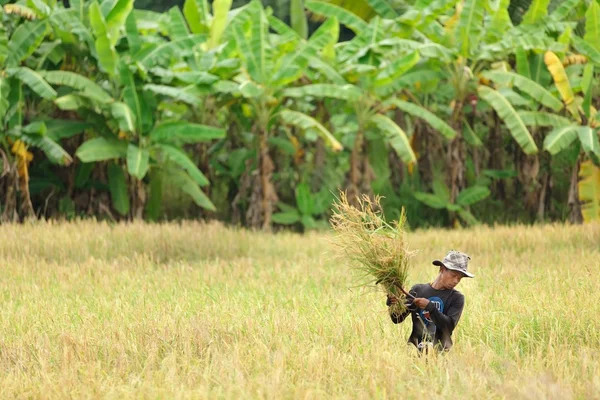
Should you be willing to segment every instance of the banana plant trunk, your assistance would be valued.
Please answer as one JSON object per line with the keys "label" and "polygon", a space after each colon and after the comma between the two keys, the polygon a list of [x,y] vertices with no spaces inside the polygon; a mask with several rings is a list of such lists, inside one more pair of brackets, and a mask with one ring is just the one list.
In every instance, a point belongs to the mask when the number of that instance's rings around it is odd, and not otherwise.
{"label": "banana plant trunk", "polygon": [[263,230],[269,231],[271,228],[271,221],[273,210],[273,204],[278,200],[274,186],[272,183],[272,175],[274,171],[274,164],[269,154],[266,131],[260,138],[260,177],[262,193],[262,201],[263,221],[262,226]]}
{"label": "banana plant trunk", "polygon": [[520,150],[520,148],[513,144],[516,152],[516,163],[518,176],[518,180],[523,190],[523,203],[528,213],[533,217],[537,212],[539,204],[539,198],[542,185],[538,182],[538,178],[540,167],[540,161],[538,155],[527,155]]}
{"label": "banana plant trunk", "polygon": [[349,180],[348,185],[347,196],[348,200],[351,205],[358,206],[358,201],[361,195],[367,195],[371,197],[373,195],[371,185],[372,172],[369,163],[367,153],[367,142],[364,136],[362,127],[359,127],[354,143],[351,155]]}
{"label": "banana plant trunk", "polygon": [[313,167],[313,178],[311,182],[311,190],[314,192],[318,192],[325,182],[324,181],[325,177],[323,173],[326,163],[326,155],[325,144],[322,138],[319,137],[315,145]]}
{"label": "banana plant trunk", "polygon": [[[314,149],[313,168],[311,184],[311,190],[315,192],[319,191],[324,182],[325,177],[323,173],[326,163],[326,152],[324,140],[320,137],[317,138]],[[323,101],[319,101],[317,104],[317,109],[314,116],[317,120],[322,121],[323,125],[330,129],[330,116]]]}
{"label": "banana plant trunk", "polygon": [[258,169],[254,171],[253,184],[251,189],[250,202],[246,215],[247,223],[251,228],[261,228],[266,231],[270,231],[273,211],[273,205],[279,200],[275,188],[272,182],[272,175],[275,169],[274,163],[269,153],[268,142],[268,132],[266,128],[261,128],[258,135]]}
{"label": "banana plant trunk", "polygon": [[144,216],[144,212],[147,198],[145,185],[143,181],[134,177],[131,177],[130,186],[130,197],[132,201],[131,215],[134,220],[142,220]]}
{"label": "banana plant trunk", "polygon": [[543,222],[548,204],[548,199],[551,193],[552,177],[551,158],[549,153],[545,152],[539,155],[542,172],[537,182],[537,205],[536,218],[538,222]]}
{"label": "banana plant trunk", "polygon": [[549,205],[548,199],[552,198],[551,197],[552,181],[552,176],[550,170],[543,175],[542,181],[542,185],[539,198],[539,202],[538,206],[537,217],[538,222],[543,222],[545,217],[545,211]]}
{"label": "banana plant trunk", "polygon": [[[404,173],[405,169],[405,165],[398,155],[395,151],[390,151],[388,154],[388,164],[391,170],[390,179],[393,187],[399,188],[405,179]],[[398,126],[402,126],[404,113],[397,108],[394,113],[394,121]],[[411,146],[417,156],[417,164],[419,163],[418,156],[418,150],[416,147],[416,126],[410,139]],[[409,174],[412,174],[414,165],[411,164]]]}
{"label": "banana plant trunk", "polygon": [[581,210],[581,205],[579,199],[578,183],[579,173],[581,161],[581,157],[582,156],[578,157],[576,165],[573,167],[568,198],[569,216],[569,222],[573,224],[583,224],[583,216]]}
{"label": "banana plant trunk", "polygon": [[12,222],[17,222],[19,217],[17,210],[17,188],[16,165],[10,165],[6,163],[4,164],[5,169],[3,172],[4,178],[4,182],[2,182],[2,186],[3,190],[2,197],[4,201],[4,209],[1,216],[1,222],[5,223]]}
{"label": "banana plant trunk", "polygon": [[[490,155],[488,165],[488,169],[495,170],[503,170],[503,141],[501,129],[501,122],[496,112],[493,110],[493,126],[490,127],[489,143]],[[500,179],[501,180],[494,180],[491,187],[494,198],[506,200],[506,193],[504,181]]]}
{"label": "banana plant trunk", "polygon": [[[434,135],[429,130],[427,125],[423,124],[419,121],[416,120],[412,140],[417,157],[418,172],[421,180],[425,184],[427,189],[431,189],[434,178],[434,166],[433,161],[435,152],[439,151],[439,147],[434,141]],[[431,149],[437,149],[434,151]]]}
{"label": "banana plant trunk", "polygon": [[448,186],[450,189],[450,202],[454,203],[461,190],[465,188],[465,167],[466,151],[464,139],[462,135],[462,131],[463,125],[462,121],[463,109],[463,101],[457,101],[452,116],[451,125],[457,133],[456,137],[448,144],[447,155]]}
{"label": "banana plant trunk", "polygon": [[16,178],[18,182],[19,192],[20,196],[20,203],[21,214],[23,218],[28,218],[36,216],[34,210],[31,199],[29,188],[29,164],[27,159],[21,155],[16,158],[16,169],[12,169],[16,172]]}

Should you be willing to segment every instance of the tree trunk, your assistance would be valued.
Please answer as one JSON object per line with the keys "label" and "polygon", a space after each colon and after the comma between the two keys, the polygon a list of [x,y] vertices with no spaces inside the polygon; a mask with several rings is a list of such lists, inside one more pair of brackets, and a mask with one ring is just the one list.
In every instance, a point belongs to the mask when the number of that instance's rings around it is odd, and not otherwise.
{"label": "tree trunk", "polygon": [[388,154],[388,163],[390,167],[390,176],[389,180],[393,187],[399,190],[401,186],[405,179],[405,165],[398,155],[395,151],[390,151]]}
{"label": "tree trunk", "polygon": [[4,209],[1,218],[1,222],[17,222],[19,217],[17,210],[17,190],[16,165],[12,165],[4,164],[9,166],[9,169],[2,171],[5,177],[4,188]]}
{"label": "tree trunk", "polygon": [[35,212],[32,205],[29,188],[29,173],[28,164],[27,160],[20,158],[18,161],[17,171],[21,204],[20,208],[21,208],[23,218],[30,218],[35,216]]}
{"label": "tree trunk", "polygon": [[[474,174],[476,179],[480,178],[481,170],[481,156],[478,147],[473,146],[471,154],[472,154],[472,158],[474,169]],[[468,115],[468,123],[473,130],[475,130],[476,110],[477,102],[476,98],[472,98],[471,103],[471,111]]]}
{"label": "tree trunk", "polygon": [[[393,187],[399,189],[401,185],[405,178],[404,173],[404,169],[405,165],[398,155],[395,151],[389,151],[388,156],[388,164],[390,168],[390,181]],[[404,123],[403,118],[403,112],[396,108],[394,116],[394,121],[398,126],[403,127]],[[411,138],[410,137],[411,145],[418,160],[418,152],[415,148],[416,139],[415,129]],[[415,165],[409,165],[411,175]]]}
{"label": "tree trunk", "polygon": [[259,135],[259,149],[258,170],[253,172],[252,182],[253,181],[250,203],[246,216],[248,225],[253,228],[261,228],[266,231],[271,231],[271,219],[273,211],[273,204],[277,202],[278,198],[272,182],[272,174],[275,168],[272,160],[269,154],[267,139],[267,132],[262,131]]}
{"label": "tree trunk", "polygon": [[275,189],[272,183],[272,174],[275,168],[272,160],[269,154],[266,133],[260,137],[260,169],[262,193],[262,201],[263,221],[262,226],[263,230],[270,231],[271,227],[271,220],[273,209],[273,204],[278,201]]}
{"label": "tree trunk", "polygon": [[462,134],[462,102],[457,102],[454,111],[452,119],[452,126],[458,134],[448,145],[447,150],[447,156],[448,186],[450,190],[450,202],[453,203],[460,192],[466,187],[465,176],[465,162],[466,154],[465,143]]}
{"label": "tree trunk", "polygon": [[[546,214],[546,209],[550,192],[551,190],[552,175],[551,156],[546,152],[539,155],[542,171],[541,178],[538,182],[538,188],[536,197],[537,201],[537,207],[536,218],[539,222],[543,222]],[[538,146],[542,147],[543,143],[538,144]]]}
{"label": "tree trunk", "polygon": [[[231,203],[232,209],[232,215],[231,219],[233,225],[243,225],[244,221],[242,219],[243,212],[244,200],[250,197],[249,194],[252,183],[253,177],[251,173],[252,160],[246,160],[245,165],[245,169],[240,177],[238,190]],[[247,221],[245,225],[248,225]]]}
{"label": "tree trunk", "polygon": [[569,222],[573,224],[581,224],[583,221],[583,217],[581,211],[581,206],[579,201],[578,186],[579,171],[580,167],[581,157],[579,157],[575,166],[573,167],[568,198],[568,204],[570,212],[569,215]]}
{"label": "tree trunk", "polygon": [[547,195],[550,189],[551,175],[549,171],[545,173],[542,179],[542,187],[539,195],[538,202],[537,218],[538,222],[543,222],[545,215],[545,210],[548,196]]}
{"label": "tree trunk", "polygon": [[311,190],[314,192],[318,192],[324,184],[324,176],[323,172],[326,164],[326,157],[325,144],[322,138],[320,136],[317,140],[315,147],[313,169],[313,178],[311,184]]}
{"label": "tree trunk", "polygon": [[434,169],[432,159],[434,143],[432,143],[434,136],[429,133],[427,125],[420,123],[420,121],[416,121],[413,136],[413,142],[415,146],[414,150],[416,151],[418,171],[421,181],[426,184],[421,190],[431,189],[434,177]]}
{"label": "tree trunk", "polygon": [[132,218],[135,220],[142,220],[144,216],[144,211],[147,197],[146,194],[146,189],[143,181],[136,178],[132,176],[130,179],[130,198],[132,199],[131,212]]}
{"label": "tree trunk", "polygon": [[[503,170],[503,144],[500,121],[495,111],[493,112],[494,120],[493,118],[494,123],[490,130],[489,148],[491,149],[490,156],[488,164],[488,168],[494,170]],[[495,198],[506,200],[506,193],[504,181],[500,179],[494,181],[492,184],[492,192]]]}
{"label": "tree trunk", "polygon": [[537,180],[540,168],[540,161],[538,155],[528,155],[522,152],[522,149],[518,146],[516,146],[517,156],[518,161],[517,166],[518,179],[524,191],[524,196],[522,197],[524,205],[530,216],[533,219],[538,209],[540,192],[543,185]]}
{"label": "tree trunk", "polygon": [[373,177],[373,173],[369,164],[367,153],[367,143],[361,128],[357,133],[351,155],[349,181],[347,185],[347,194],[348,202],[354,206],[358,206],[358,200],[362,194],[372,197],[371,181]]}

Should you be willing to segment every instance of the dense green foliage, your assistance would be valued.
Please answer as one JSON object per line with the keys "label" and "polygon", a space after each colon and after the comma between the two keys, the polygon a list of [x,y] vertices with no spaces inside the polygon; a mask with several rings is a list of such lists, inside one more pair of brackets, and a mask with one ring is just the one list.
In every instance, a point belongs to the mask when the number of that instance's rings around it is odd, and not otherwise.
{"label": "dense green foliage", "polygon": [[[216,218],[253,227],[292,226],[307,230],[326,224],[334,194],[345,188],[351,201],[360,193],[383,195],[385,215],[396,218],[405,206],[410,226],[444,225],[452,226],[494,222],[597,219],[600,215],[600,153],[596,115],[599,99],[595,66],[600,65],[600,6],[596,0],[528,1],[445,0],[404,2],[366,0],[349,6],[340,1],[290,1],[286,23],[257,0],[235,9],[232,0],[189,0],[162,13],[134,9],[133,0],[71,1],[68,8],[54,0],[25,0],[3,6],[0,34],[0,109],[2,152],[0,195],[3,220],[15,220],[34,215],[49,217],[92,215],[114,219],[194,217]],[[342,26],[352,32],[350,41],[339,39]],[[321,21],[314,30],[306,18]]]}

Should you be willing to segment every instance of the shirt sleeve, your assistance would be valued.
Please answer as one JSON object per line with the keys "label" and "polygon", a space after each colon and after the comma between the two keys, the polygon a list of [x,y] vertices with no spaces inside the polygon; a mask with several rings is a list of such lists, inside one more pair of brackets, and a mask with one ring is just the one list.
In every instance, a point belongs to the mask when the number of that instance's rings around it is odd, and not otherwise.
{"label": "shirt sleeve", "polygon": [[[410,310],[406,310],[400,314],[395,313],[390,310],[390,316],[393,323],[396,324],[403,322],[406,318],[411,312]],[[409,290],[410,294],[416,297],[416,285]],[[386,303],[389,308],[391,304],[388,297],[388,299]]]}
{"label": "shirt sleeve", "polygon": [[459,322],[464,306],[464,295],[457,293],[457,297],[456,295],[449,304],[445,314],[438,310],[434,303],[430,302],[425,308],[425,310],[429,311],[431,320],[433,321],[438,329],[451,333]]}

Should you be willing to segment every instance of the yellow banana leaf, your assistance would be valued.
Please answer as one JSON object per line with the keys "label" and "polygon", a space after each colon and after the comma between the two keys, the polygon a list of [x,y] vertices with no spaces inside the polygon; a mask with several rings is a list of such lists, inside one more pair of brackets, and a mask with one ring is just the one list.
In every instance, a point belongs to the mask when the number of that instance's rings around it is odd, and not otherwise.
{"label": "yellow banana leaf", "polygon": [[600,169],[589,160],[582,163],[579,174],[580,180],[578,184],[579,194],[579,199],[582,204],[581,210],[585,222],[600,221]]}
{"label": "yellow banana leaf", "polygon": [[444,24],[444,28],[446,32],[449,36],[453,34],[454,34],[455,31],[459,21],[463,6],[462,2],[460,2],[456,4],[456,10],[453,16],[448,19]]}
{"label": "yellow banana leaf", "polygon": [[574,117],[580,122],[581,120],[577,107],[575,103],[575,97],[572,88],[565,70],[561,61],[556,54],[550,51],[545,52],[544,61],[551,75],[564,103],[571,114]]}
{"label": "yellow banana leaf", "polygon": [[16,140],[13,145],[11,151],[12,149],[13,154],[19,158],[19,160],[23,160],[27,162],[28,164],[33,158],[33,154],[28,151],[27,148],[26,144],[20,140]]}
{"label": "yellow banana leaf", "polygon": [[33,160],[33,154],[27,150],[27,145],[20,140],[16,140],[13,144],[11,150],[17,159],[17,169],[19,180],[19,186],[21,193],[23,193],[26,198],[29,199],[29,180],[28,167],[29,163]]}

